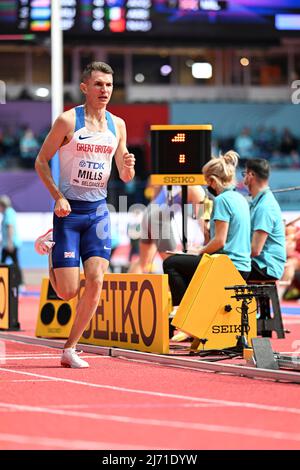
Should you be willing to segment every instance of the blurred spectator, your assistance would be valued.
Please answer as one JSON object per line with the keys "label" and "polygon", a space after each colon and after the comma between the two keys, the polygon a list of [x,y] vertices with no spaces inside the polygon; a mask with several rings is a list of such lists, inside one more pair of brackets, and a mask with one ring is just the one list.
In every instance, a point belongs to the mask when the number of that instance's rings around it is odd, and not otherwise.
{"label": "blurred spectator", "polygon": [[3,215],[2,222],[2,246],[1,263],[6,263],[7,258],[11,258],[16,269],[17,277],[17,284],[19,285],[23,284],[22,273],[19,265],[18,256],[18,251],[21,244],[21,241],[18,234],[17,228],[16,213],[11,204],[10,198],[6,195],[2,195],[0,198],[0,211]]}
{"label": "blurred spectator", "polygon": [[280,144],[280,151],[284,154],[289,155],[292,151],[297,151],[297,142],[296,140],[288,128],[284,128]]}
{"label": "blurred spectator", "polygon": [[39,144],[33,133],[33,131],[29,128],[27,128],[24,134],[20,140],[20,154],[21,158],[22,166],[26,168],[33,168],[35,159],[39,149]]}
{"label": "blurred spectator", "polygon": [[12,156],[16,150],[17,140],[13,129],[9,127],[6,127],[3,132],[3,137],[2,144],[3,142],[4,153],[8,156]]}
{"label": "blurred spectator", "polygon": [[0,128],[0,170],[5,166],[6,160],[4,149],[3,138],[3,132]]}
{"label": "blurred spectator", "polygon": [[282,279],[284,281],[288,284],[282,297],[286,300],[292,300],[300,298],[300,226],[295,222],[286,225],[286,239],[287,257],[287,261]]}
{"label": "blurred spectator", "polygon": [[[231,148],[236,147],[240,154],[242,159],[261,158],[267,159],[273,168],[300,168],[300,141],[293,135],[289,129],[278,129],[262,125],[252,130],[248,127],[244,127],[238,135],[217,136],[215,132],[213,133],[212,148],[212,155],[217,155]],[[39,134],[35,136],[27,124],[23,124],[15,129],[7,127],[0,131],[0,168],[10,168],[15,167],[32,168],[34,164],[34,160],[37,152],[49,130],[44,128]],[[129,205],[142,201],[145,202],[143,196],[143,192],[145,185],[144,179],[146,155],[139,147],[134,147],[134,154],[139,148],[140,156],[139,160],[143,162],[140,166],[140,171],[136,176],[134,183],[122,186],[121,192],[127,195]],[[145,172],[149,174],[149,169]],[[115,206],[115,201],[109,201],[114,203]]]}
{"label": "blurred spectator", "polygon": [[254,155],[254,151],[255,147],[254,145],[254,141],[250,134],[250,130],[248,127],[244,127],[246,128],[243,128],[240,134],[236,137],[235,141],[234,146],[238,154],[240,155],[241,159],[251,159]]}
{"label": "blurred spectator", "polygon": [[268,146],[269,142],[270,134],[265,126],[259,126],[255,133],[253,137],[255,144],[256,147],[260,149],[261,157],[259,158],[264,158],[267,156],[268,152]]}
{"label": "blurred spectator", "polygon": [[272,152],[277,150],[278,148],[279,150],[280,142],[280,138],[278,134],[277,130],[275,127],[271,127],[269,130],[268,135],[269,135],[268,139],[267,148],[268,155],[269,157],[272,153]]}
{"label": "blurred spectator", "polygon": [[[128,272],[133,273],[137,273],[152,272],[155,258],[158,253],[163,260],[170,256],[170,252],[176,250],[178,243],[176,235],[176,226],[175,218],[176,214],[182,214],[181,197],[181,186],[172,186],[168,188],[165,186],[154,186],[150,184],[146,189],[147,193],[150,197],[151,201],[142,213],[136,212],[135,216],[136,222],[135,236],[139,235],[139,258],[136,262],[132,262]],[[198,214],[205,199],[205,192],[201,186],[190,186],[188,189],[188,203],[193,204],[196,213]],[[202,220],[199,220],[199,238],[198,243],[202,245],[204,237]],[[133,231],[131,231],[130,238],[133,238]]]}
{"label": "blurred spectator", "polygon": [[211,148],[211,152],[212,156],[216,156],[215,157],[219,156],[220,152],[218,141],[216,139],[212,139]]}

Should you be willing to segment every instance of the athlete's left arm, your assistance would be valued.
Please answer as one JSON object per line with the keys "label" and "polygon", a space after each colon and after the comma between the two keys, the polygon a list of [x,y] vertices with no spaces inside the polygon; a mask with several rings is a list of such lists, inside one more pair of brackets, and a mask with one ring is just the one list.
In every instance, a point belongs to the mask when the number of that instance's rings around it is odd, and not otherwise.
{"label": "athlete's left arm", "polygon": [[134,165],[135,167],[135,158],[133,154],[128,152],[126,144],[126,136],[127,138],[125,122],[121,119],[117,117],[116,121],[118,129],[119,139],[119,143],[115,155],[115,159],[119,174],[122,181],[127,182],[133,179],[135,174]]}

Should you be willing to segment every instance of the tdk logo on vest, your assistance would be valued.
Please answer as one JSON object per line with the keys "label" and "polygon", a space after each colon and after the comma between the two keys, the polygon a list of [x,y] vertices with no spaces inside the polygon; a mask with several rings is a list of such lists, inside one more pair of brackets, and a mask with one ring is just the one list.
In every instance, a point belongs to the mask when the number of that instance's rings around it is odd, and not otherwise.
{"label": "tdk logo on vest", "polygon": [[89,169],[100,170],[104,170],[104,162],[95,162],[87,161],[86,163]]}

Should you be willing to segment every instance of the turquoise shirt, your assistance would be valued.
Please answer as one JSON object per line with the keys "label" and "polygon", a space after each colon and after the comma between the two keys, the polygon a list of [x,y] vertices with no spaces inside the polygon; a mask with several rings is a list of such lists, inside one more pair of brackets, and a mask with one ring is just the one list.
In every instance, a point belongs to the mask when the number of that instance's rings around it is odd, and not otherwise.
{"label": "turquoise shirt", "polygon": [[267,188],[257,194],[250,204],[251,224],[251,239],[254,231],[260,230],[266,232],[268,236],[261,252],[259,256],[252,258],[261,269],[266,268],[268,275],[278,279],[282,277],[286,260],[285,233],[280,206],[269,188]]}
{"label": "turquoise shirt", "polygon": [[215,234],[215,222],[216,220],[228,222],[229,225],[227,237],[225,245],[222,250],[219,250],[218,253],[225,254],[229,257],[235,266],[239,271],[250,272],[251,270],[251,261],[250,224],[250,215],[248,203],[242,195],[235,191],[233,187],[230,187],[217,196],[214,201],[214,205],[211,220],[210,236],[213,238]]}
{"label": "turquoise shirt", "polygon": [[2,244],[3,248],[7,248],[8,242],[8,227],[10,224],[13,228],[13,244],[15,248],[19,248],[21,244],[21,241],[18,235],[17,226],[17,219],[15,210],[11,207],[9,207],[4,211],[3,215],[2,224]]}

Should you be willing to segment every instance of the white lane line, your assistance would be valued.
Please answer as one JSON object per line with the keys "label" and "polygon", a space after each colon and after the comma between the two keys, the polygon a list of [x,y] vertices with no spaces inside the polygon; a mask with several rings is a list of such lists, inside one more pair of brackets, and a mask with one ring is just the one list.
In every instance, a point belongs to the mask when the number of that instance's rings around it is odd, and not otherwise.
{"label": "white lane line", "polygon": [[18,357],[31,356],[29,357],[38,356],[58,356],[58,353],[56,352],[51,353],[51,352],[46,353],[34,352],[22,352],[24,353],[19,353],[13,354],[15,353],[0,354],[0,358],[13,357]]}
{"label": "white lane line", "polygon": [[172,408],[170,409],[179,408],[199,408],[216,407],[220,407],[224,405],[201,403],[189,403],[183,404],[179,403],[175,404],[155,404],[151,403],[141,404],[129,404],[121,403],[117,404],[115,403],[95,404],[89,403],[91,404],[66,405],[48,405],[47,408],[62,409],[87,409],[92,408],[90,409],[101,408],[106,409],[110,408],[135,409],[155,409],[153,408],[161,409],[165,409]]}
{"label": "white lane line", "polygon": [[45,407],[38,407],[26,405],[19,405],[4,403],[0,403],[0,407],[11,409],[15,409],[22,412],[42,413],[70,417],[94,420],[114,422],[123,424],[162,427],[177,429],[184,429],[192,431],[200,431],[238,435],[268,439],[293,441],[300,442],[300,433],[293,433],[281,431],[275,431],[267,429],[250,428],[235,426],[220,425],[194,422],[177,421],[156,419],[136,418],[129,416],[100,414],[89,412],[79,412],[73,411],[52,409]]}
{"label": "white lane line", "polygon": [[10,434],[0,433],[0,442],[12,443],[19,444],[27,445],[34,449],[38,446],[46,447],[50,449],[55,448],[69,449],[84,450],[116,450],[145,449],[145,447],[127,444],[121,444],[109,442],[86,441],[84,440],[70,440],[58,438],[54,438],[39,436],[28,436],[24,435]]}
{"label": "white lane line", "polygon": [[58,359],[62,356],[60,355],[58,356],[32,356],[6,357],[0,357],[0,360],[2,363],[6,361],[10,361],[25,360],[39,360]]}
{"label": "white lane line", "polygon": [[[9,338],[5,337],[5,338],[2,337],[0,332],[0,339],[2,342],[9,343],[13,343],[14,346],[19,345],[26,346],[29,348],[44,348],[53,350],[53,348],[57,348],[58,345],[62,345],[64,341],[54,340],[53,341],[53,345],[34,343],[32,342],[30,343],[19,340],[25,337],[21,335],[17,335],[14,339],[13,337]],[[29,338],[29,335],[24,338]]]}
{"label": "white lane line", "polygon": [[[0,362],[2,362],[2,363],[7,360],[13,361],[16,360],[27,360],[54,359],[60,359],[61,355],[62,354],[54,356],[55,355],[45,356],[34,356],[10,357],[5,357],[7,356],[0,357]],[[85,355],[80,355],[81,358],[86,358],[94,359],[102,358],[100,359],[106,358],[107,360],[107,356],[103,356]]]}
{"label": "white lane line", "polygon": [[283,321],[284,325],[296,324],[300,324],[300,319],[284,319]]}
{"label": "white lane line", "polygon": [[81,381],[44,375],[40,374],[5,368],[0,368],[0,371],[16,374],[20,374],[24,375],[52,380],[56,382],[67,383],[84,386],[115,391],[149,396],[176,399],[201,403],[213,403],[220,404],[224,406],[237,407],[267,411],[288,413],[300,415],[300,408],[291,408],[283,406],[258,404],[259,403],[243,402],[233,401],[198,397],[153,391],[138,389],[130,389],[130,388],[107,385]]}
{"label": "white lane line", "polygon": [[40,382],[51,382],[51,380],[47,379],[23,379],[17,379],[15,380],[0,380],[0,383],[6,382],[10,383],[15,382],[27,382],[31,383]]}

